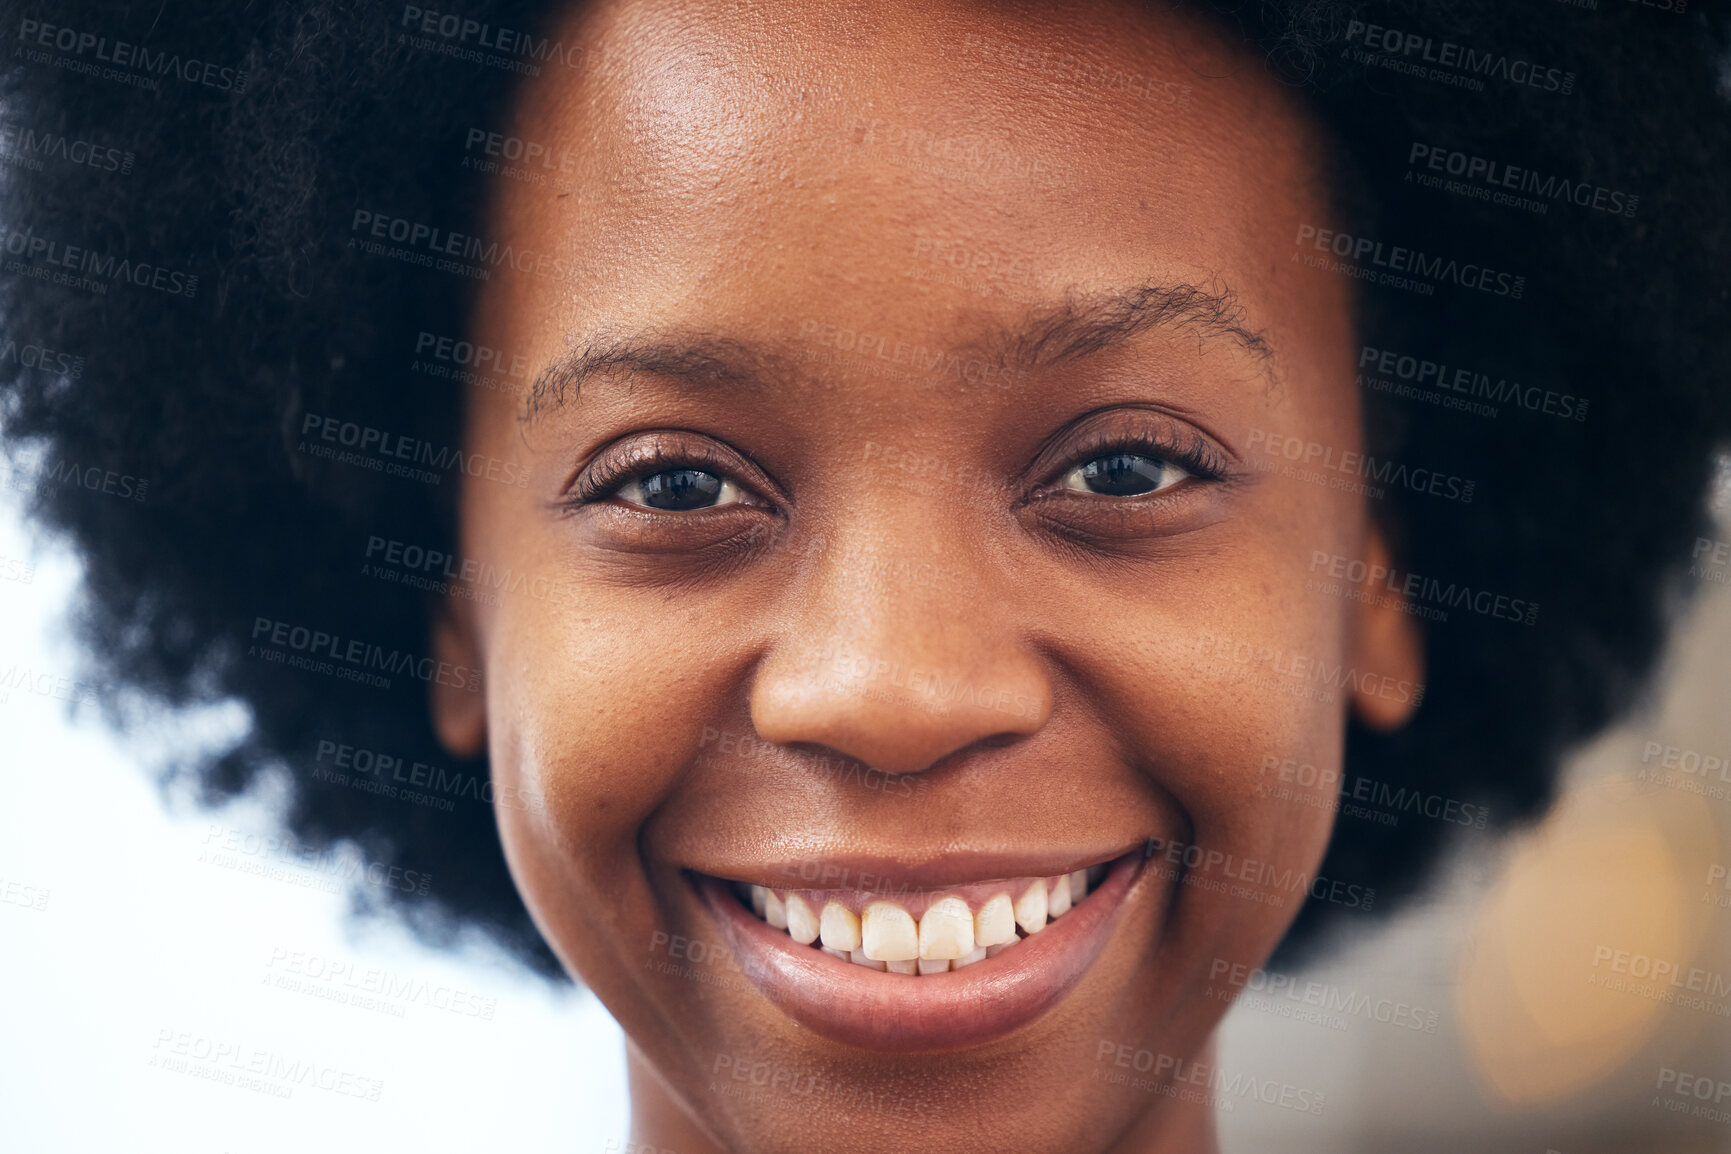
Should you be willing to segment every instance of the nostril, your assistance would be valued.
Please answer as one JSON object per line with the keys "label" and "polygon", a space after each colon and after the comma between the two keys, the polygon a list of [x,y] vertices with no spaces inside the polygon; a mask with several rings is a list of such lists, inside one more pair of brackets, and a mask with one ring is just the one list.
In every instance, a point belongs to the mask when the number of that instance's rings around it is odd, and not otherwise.
{"label": "nostril", "polygon": [[817,746],[893,775],[924,772],[948,756],[981,742],[1010,740],[1039,731],[1050,715],[1053,695],[1046,668],[1035,654],[1003,645],[1001,638],[973,645],[962,628],[931,628],[895,647],[833,647],[820,655],[793,646],[772,648],[755,670],[750,691],[750,716],[759,735],[784,747]]}

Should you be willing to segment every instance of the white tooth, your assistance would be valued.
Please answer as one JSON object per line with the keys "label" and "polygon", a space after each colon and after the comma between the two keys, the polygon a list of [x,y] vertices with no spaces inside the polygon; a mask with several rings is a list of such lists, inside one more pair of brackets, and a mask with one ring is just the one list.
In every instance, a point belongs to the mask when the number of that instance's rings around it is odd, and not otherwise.
{"label": "white tooth", "polygon": [[968,954],[951,962],[952,969],[959,969],[976,963],[985,959],[988,955],[987,949],[983,947],[978,947]]}
{"label": "white tooth", "polygon": [[881,900],[870,903],[866,908],[861,919],[861,950],[868,957],[882,961],[903,961],[917,959],[921,954],[921,936],[911,915],[896,903]]}
{"label": "white tooth", "polygon": [[767,896],[767,888],[756,884],[750,886],[751,906],[756,915],[761,919],[765,916]]}
{"label": "white tooth", "polygon": [[850,952],[843,950],[835,949],[827,947],[821,947],[822,952],[845,961],[850,960]]}
{"label": "white tooth", "polygon": [[822,943],[825,948],[848,951],[857,950],[860,946],[860,922],[858,917],[839,902],[832,900],[825,904],[821,914],[820,933]]}
{"label": "white tooth", "polygon": [[771,889],[767,894],[766,901],[765,919],[772,928],[779,929],[788,929],[789,923],[785,906],[781,898]]}
{"label": "white tooth", "polygon": [[922,958],[917,961],[918,973],[922,975],[947,972],[951,967],[951,961],[946,959],[928,959]]}
{"label": "white tooth", "polygon": [[991,946],[986,947],[986,956],[992,957],[1005,950],[1015,943],[1013,939],[1012,941]]}
{"label": "white tooth", "polygon": [[918,962],[915,960],[897,961],[886,962],[889,972],[907,975],[916,975]]}
{"label": "white tooth", "polygon": [[1017,923],[1030,935],[1044,929],[1047,919],[1047,889],[1044,880],[1036,880],[1014,904],[1014,910]]}
{"label": "white tooth", "polygon": [[791,937],[797,942],[808,945],[817,940],[820,933],[819,920],[805,900],[797,894],[790,892],[785,904],[785,921]]}
{"label": "white tooth", "polygon": [[852,963],[882,972],[886,970],[886,961],[870,958],[862,951],[856,950],[851,952],[850,957]]}
{"label": "white tooth", "polygon": [[1054,919],[1068,912],[1072,904],[1070,877],[1066,874],[1049,880],[1048,917]]}
{"label": "white tooth", "polygon": [[1014,908],[1010,896],[1006,893],[1000,893],[989,899],[974,916],[974,940],[976,945],[988,947],[1013,942],[1016,938],[1016,924]]}
{"label": "white tooth", "polygon": [[974,919],[964,899],[957,896],[949,896],[940,899],[929,906],[919,923],[918,942],[918,957],[930,959],[955,959],[968,955],[975,947]]}
{"label": "white tooth", "polygon": [[1072,904],[1079,903],[1089,892],[1087,869],[1079,869],[1069,875]]}

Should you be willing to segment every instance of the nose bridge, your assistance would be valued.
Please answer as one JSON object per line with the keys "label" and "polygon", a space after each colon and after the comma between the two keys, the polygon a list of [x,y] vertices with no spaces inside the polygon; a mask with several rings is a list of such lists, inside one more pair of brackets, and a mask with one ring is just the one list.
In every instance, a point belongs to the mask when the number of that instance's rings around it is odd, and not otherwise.
{"label": "nose bridge", "polygon": [[1022,637],[1003,594],[1004,574],[989,572],[970,534],[945,533],[942,516],[929,509],[912,515],[862,517],[830,539],[831,547],[810,566],[790,597],[786,630],[758,665],[751,693],[752,718],[759,733],[771,742],[821,744],[890,773],[914,773],[983,738],[1033,733],[1043,725],[1051,709],[1051,693],[1044,665]]}

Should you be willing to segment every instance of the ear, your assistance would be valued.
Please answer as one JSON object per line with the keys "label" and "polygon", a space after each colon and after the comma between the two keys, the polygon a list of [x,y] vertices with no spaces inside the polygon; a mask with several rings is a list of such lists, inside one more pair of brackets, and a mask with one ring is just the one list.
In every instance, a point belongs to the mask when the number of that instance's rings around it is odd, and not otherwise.
{"label": "ear", "polygon": [[431,626],[433,659],[465,673],[448,679],[434,678],[429,687],[429,705],[436,735],[447,751],[457,758],[474,759],[484,751],[486,742],[486,699],[482,660],[470,604],[440,598],[433,604]]}
{"label": "ear", "polygon": [[[1359,586],[1360,597],[1357,601],[1353,667],[1361,672],[1378,676],[1360,676],[1353,691],[1352,706],[1359,720],[1371,729],[1385,731],[1396,729],[1407,722],[1418,707],[1425,666],[1423,636],[1417,618],[1400,608],[1408,599],[1394,588],[1390,550],[1381,531],[1372,525],[1365,544],[1366,573]],[[1391,679],[1396,687],[1404,683],[1408,688],[1396,690],[1387,685]]]}

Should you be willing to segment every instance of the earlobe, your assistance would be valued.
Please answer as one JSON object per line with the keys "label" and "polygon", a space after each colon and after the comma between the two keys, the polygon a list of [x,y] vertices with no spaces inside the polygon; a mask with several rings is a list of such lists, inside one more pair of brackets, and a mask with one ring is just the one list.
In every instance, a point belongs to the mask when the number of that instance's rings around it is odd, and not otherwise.
{"label": "earlobe", "polygon": [[1388,588],[1390,574],[1394,573],[1389,550],[1381,531],[1372,526],[1365,543],[1366,572],[1359,586],[1361,596],[1357,602],[1353,666],[1358,673],[1351,703],[1359,720],[1372,730],[1389,731],[1403,726],[1417,709],[1424,675],[1424,638],[1417,618],[1399,608],[1406,598]]}
{"label": "earlobe", "polygon": [[474,624],[463,608],[446,602],[435,608],[431,624],[433,656],[441,664],[462,672],[461,676],[433,679],[429,687],[429,702],[435,733],[442,745],[454,758],[473,759],[484,753],[486,738],[486,696],[479,650],[474,638]]}

